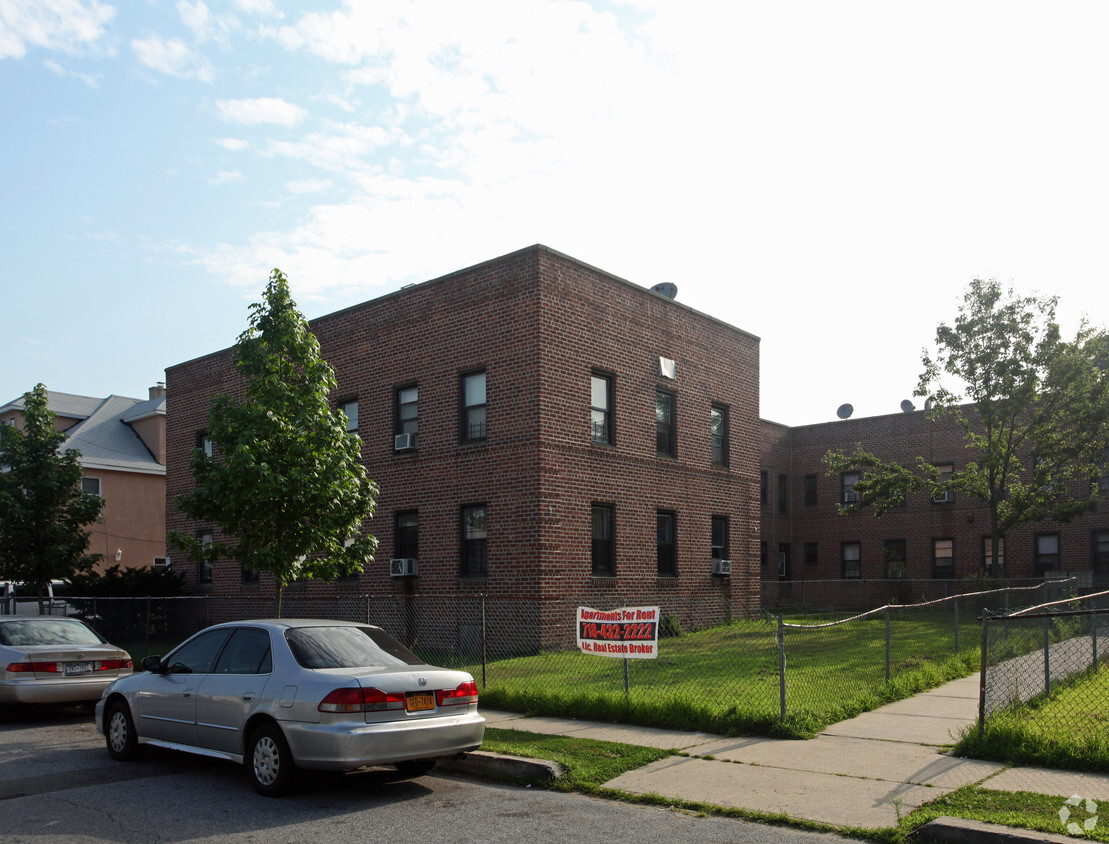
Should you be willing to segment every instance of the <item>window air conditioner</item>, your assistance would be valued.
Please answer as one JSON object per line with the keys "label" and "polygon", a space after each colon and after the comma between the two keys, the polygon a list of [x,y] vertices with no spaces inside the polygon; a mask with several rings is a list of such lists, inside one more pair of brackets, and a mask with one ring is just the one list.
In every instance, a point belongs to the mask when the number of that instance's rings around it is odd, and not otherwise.
{"label": "window air conditioner", "polygon": [[404,433],[395,436],[395,451],[399,451],[412,450],[416,448],[416,434],[412,433]]}
{"label": "window air conditioner", "polygon": [[712,574],[717,575],[730,576],[731,572],[731,563],[729,560],[713,559],[712,564]]}
{"label": "window air conditioner", "polygon": [[395,558],[390,560],[390,575],[393,577],[399,577],[414,576],[418,574],[418,566],[416,558]]}

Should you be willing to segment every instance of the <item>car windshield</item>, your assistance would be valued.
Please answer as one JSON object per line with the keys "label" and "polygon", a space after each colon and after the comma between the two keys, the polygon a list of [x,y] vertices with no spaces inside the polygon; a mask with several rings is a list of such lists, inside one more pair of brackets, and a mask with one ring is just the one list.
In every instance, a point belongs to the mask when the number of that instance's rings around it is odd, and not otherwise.
{"label": "car windshield", "polygon": [[90,629],[80,622],[71,620],[42,618],[11,621],[0,624],[0,645],[20,647],[38,645],[101,645],[104,641]]}
{"label": "car windshield", "polygon": [[393,637],[379,628],[369,627],[345,627],[307,627],[290,629],[285,635],[293,656],[301,666],[311,669],[354,668],[375,668],[426,664],[422,660]]}

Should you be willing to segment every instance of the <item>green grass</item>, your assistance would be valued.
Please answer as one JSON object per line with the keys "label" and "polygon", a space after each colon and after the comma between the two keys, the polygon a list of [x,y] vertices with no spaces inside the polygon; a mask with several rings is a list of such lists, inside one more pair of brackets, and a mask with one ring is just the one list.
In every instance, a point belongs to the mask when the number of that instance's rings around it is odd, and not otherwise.
{"label": "green grass", "polygon": [[[786,718],[781,717],[776,623],[760,620],[742,621],[661,640],[657,660],[628,660],[628,692],[624,689],[624,660],[566,651],[489,661],[481,694],[483,705],[536,715],[567,715],[584,719],[616,721],[674,729],[701,730],[727,735],[812,736],[826,725],[974,672],[978,666],[978,651],[973,642],[954,655],[952,628],[942,616],[894,624],[891,645],[892,682],[885,678],[885,626],[881,618],[814,630],[786,629]],[[481,679],[481,664],[461,666]]]}
{"label": "green grass", "polygon": [[1109,696],[1109,666],[1103,666],[1054,685],[1050,694],[1038,696],[1024,705],[1013,707],[989,717],[981,736],[976,725],[964,730],[954,750],[957,755],[996,760],[1004,762],[1083,771],[1109,771],[1109,715],[1102,704]]}

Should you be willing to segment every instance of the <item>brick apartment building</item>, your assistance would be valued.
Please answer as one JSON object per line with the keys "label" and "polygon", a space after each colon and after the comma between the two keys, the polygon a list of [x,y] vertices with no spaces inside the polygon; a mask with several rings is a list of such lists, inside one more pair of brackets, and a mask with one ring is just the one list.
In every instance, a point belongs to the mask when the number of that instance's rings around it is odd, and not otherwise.
{"label": "brick apartment building", "polygon": [[[348,592],[436,596],[487,594],[493,600],[525,602],[525,623],[537,625],[544,645],[573,635],[567,605],[658,604],[690,628],[758,612],[759,339],[674,300],[537,245],[314,320],[310,325],[339,381],[333,399],[362,439],[362,460],[381,489],[375,516],[364,527],[381,541],[376,561],[354,582],[296,584],[298,590],[323,597]],[[173,503],[193,483],[188,466],[192,451],[202,440],[211,397],[242,392],[227,349],[167,369],[167,527],[200,535],[214,528],[186,520]],[[266,575],[253,582],[229,559],[190,573],[189,584],[201,592],[247,599],[273,592]],[[404,572],[415,566],[415,575],[391,577],[391,560]],[[717,572],[730,560],[730,576]]]}
{"label": "brick apartment building", "polygon": [[[962,433],[951,420],[929,421],[922,410],[790,428],[761,421],[761,566],[763,582],[782,581],[903,579],[908,580],[965,580],[997,569],[991,559],[989,510],[984,503],[951,495],[935,500],[927,491],[909,495],[904,505],[879,518],[869,512],[839,516],[836,505],[849,501],[857,473],[829,476],[821,457],[831,448],[850,453],[858,445],[882,458],[912,465],[918,456],[939,467],[961,468],[974,456],[966,449]],[[1019,527],[1005,535],[999,561],[1006,577],[1019,579],[1051,577],[1065,572],[1077,576],[1081,586],[1109,588],[1109,502],[1103,498],[1097,511],[1065,524],[1046,522]],[[1109,492],[1109,477],[1101,478],[1102,489]],[[912,597],[922,596],[918,587]]]}

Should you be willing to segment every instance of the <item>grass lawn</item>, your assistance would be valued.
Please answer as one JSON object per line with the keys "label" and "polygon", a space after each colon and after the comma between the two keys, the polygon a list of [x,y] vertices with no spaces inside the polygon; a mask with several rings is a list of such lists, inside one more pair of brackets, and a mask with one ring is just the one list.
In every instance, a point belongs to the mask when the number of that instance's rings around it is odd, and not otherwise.
{"label": "grass lawn", "polygon": [[[838,720],[971,673],[979,667],[977,643],[971,640],[956,656],[951,625],[940,617],[900,622],[891,626],[890,650],[891,682],[887,683],[885,623],[881,618],[816,629],[785,628],[785,679],[786,717],[782,719],[776,621],[743,621],[660,640],[658,659],[627,659],[627,689],[625,693],[625,660],[567,651],[493,660],[486,665],[482,705],[533,714],[570,715],[576,718],[617,721],[669,728],[702,730],[728,735],[751,734],[805,737]],[[481,664],[461,666],[482,679]]]}

